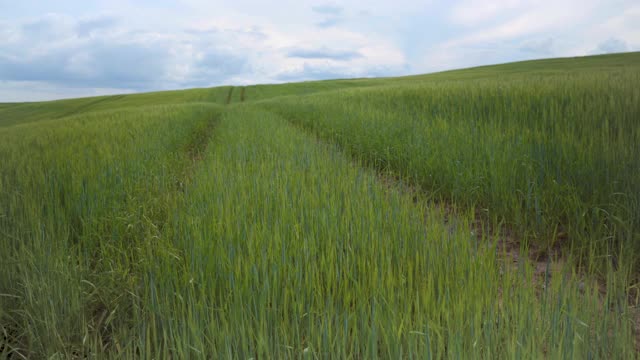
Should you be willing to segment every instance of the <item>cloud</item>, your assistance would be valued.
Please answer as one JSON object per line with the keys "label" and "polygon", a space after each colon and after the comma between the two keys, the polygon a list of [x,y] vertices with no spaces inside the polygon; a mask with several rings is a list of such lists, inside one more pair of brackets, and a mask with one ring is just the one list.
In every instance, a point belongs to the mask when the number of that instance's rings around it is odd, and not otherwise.
{"label": "cloud", "polygon": [[20,24],[18,31],[20,34],[22,39],[39,43],[45,43],[65,36],[68,34],[71,27],[72,19],[63,15],[55,14],[48,14],[36,19],[32,19]]}
{"label": "cloud", "polygon": [[631,6],[615,12],[615,15],[598,20],[595,24],[591,26],[580,34],[582,41],[578,42],[574,48],[570,49],[570,53],[576,53],[585,55],[592,54],[615,52],[636,51],[640,50],[640,4],[633,4],[636,6]]}
{"label": "cloud", "polygon": [[323,28],[327,28],[332,27],[344,21],[344,17],[343,14],[344,8],[342,7],[330,4],[323,4],[325,5],[313,6],[312,9],[313,12],[323,16],[323,19],[315,23],[317,27]]}
{"label": "cloud", "polygon": [[343,21],[343,19],[339,17],[329,17],[317,22],[316,21],[316,26],[320,27],[321,28],[327,28],[335,26],[339,24]]}
{"label": "cloud", "polygon": [[71,98],[129,93],[133,93],[133,89],[119,88],[103,88],[91,87],[93,88],[66,86],[59,84],[53,84],[46,82],[4,81],[0,81],[0,98],[2,102],[42,101],[54,99]]}
{"label": "cloud", "polygon": [[99,17],[93,18],[80,21],[75,25],[75,29],[78,35],[82,37],[91,35],[93,32],[114,27],[118,23],[118,19],[116,17],[108,16],[103,16]]}
{"label": "cloud", "polygon": [[328,4],[323,4],[325,5],[313,6],[312,9],[313,11],[320,14],[327,15],[331,15],[335,16],[340,15],[343,11],[345,9],[339,6]]}
{"label": "cloud", "polygon": [[[582,50],[585,44],[590,44],[587,49],[593,49],[604,34],[612,32],[602,29],[599,34],[592,34],[591,30],[606,19],[615,18],[620,11],[633,8],[632,1],[622,0],[614,5],[596,0],[565,0],[561,1],[549,0],[498,0],[499,7],[482,9],[484,2],[477,0],[468,0],[451,13],[450,24],[460,30],[457,35],[431,45],[416,66],[419,71],[435,71],[544,57],[586,55],[587,51]],[[469,5],[469,9],[463,10],[463,5]]]}
{"label": "cloud", "polygon": [[69,76],[65,70],[65,64],[66,58],[65,54],[53,52],[34,58],[23,58],[14,56],[0,55],[0,80],[9,81],[33,81],[58,82],[68,80]]}
{"label": "cloud", "polygon": [[[392,43],[386,40],[339,28],[320,29],[311,26],[296,32],[283,31],[270,24],[253,25],[242,23],[234,26],[214,21],[191,24],[186,27],[148,30],[132,28],[128,20],[115,16],[72,17],[64,15],[53,14],[40,17],[10,22],[0,20],[0,100],[14,99],[16,84],[24,84],[23,95],[30,86],[34,95],[25,99],[40,99],[43,94],[57,88],[62,92],[53,98],[63,98],[69,95],[104,93],[117,88],[119,92],[156,90],[254,83],[368,76],[374,74],[402,74],[405,59]],[[341,43],[337,49],[331,45]]]}
{"label": "cloud", "polygon": [[306,62],[302,67],[280,73],[276,76],[276,80],[283,81],[320,80],[331,79],[344,79],[351,78],[374,77],[380,77],[397,75],[397,69],[390,67],[375,67],[369,68],[363,71],[363,69],[355,69],[347,67],[336,67],[324,65],[314,65]]}
{"label": "cloud", "polygon": [[[104,17],[70,23],[67,17],[47,16],[41,19],[18,25],[20,41],[0,47],[0,80],[8,81],[45,82],[62,86],[133,89],[138,91],[178,87],[195,83],[206,85],[221,83],[245,69],[246,60],[221,46],[215,47],[221,32],[196,36],[185,32],[174,34],[113,29],[118,23],[117,19]],[[42,43],[42,38],[47,39],[46,43],[36,48],[29,44]],[[95,32],[106,28],[111,30],[106,32]]]}
{"label": "cloud", "polygon": [[167,48],[160,43],[150,41],[149,43],[115,43],[99,42],[85,49],[85,57],[80,57],[80,64],[70,64],[69,72],[79,67],[87,70],[81,78],[84,86],[96,82],[103,86],[112,87],[122,86],[135,89],[143,89],[151,87],[164,77],[168,70],[168,66],[171,58]]}
{"label": "cloud", "polygon": [[158,84],[158,79],[162,79],[166,72],[168,63],[167,52],[162,46],[130,44],[95,43],[81,48],[75,47],[64,48],[27,58],[8,57],[4,56],[0,58],[0,79],[12,81],[41,81],[76,86],[88,86],[120,88],[129,88],[139,90],[151,88]]}
{"label": "cloud", "polygon": [[317,67],[306,63],[302,68],[281,73],[276,76],[276,79],[280,81],[320,80],[327,79],[336,79],[352,77],[352,75],[345,69],[334,69],[327,67]]}
{"label": "cloud", "polygon": [[0,102],[21,84],[39,94],[38,85],[50,90],[61,89],[58,97],[84,92],[69,89],[85,89],[88,95],[96,89],[147,90],[177,89],[186,87],[352,77],[401,75],[551,56],[572,56],[615,51],[640,50],[640,7],[635,0],[618,0],[611,2],[600,0],[457,0],[452,3],[432,1],[391,2],[380,0],[320,1],[304,0],[300,1],[284,0],[280,9],[269,3],[252,1],[214,2],[207,0],[162,0],[162,8],[153,2],[124,0],[82,2],[78,0],[64,0],[50,4],[33,0],[23,0],[0,13]]}
{"label": "cloud", "polygon": [[597,54],[601,54],[618,53],[625,52],[629,50],[629,48],[626,42],[622,40],[615,38],[611,38],[599,43],[596,49],[591,53]]}
{"label": "cloud", "polygon": [[340,61],[346,61],[356,59],[364,56],[357,51],[349,50],[335,50],[324,47],[322,48],[309,49],[307,48],[294,48],[290,50],[287,54],[288,57],[292,57],[306,59],[326,59]]}
{"label": "cloud", "polygon": [[519,50],[523,52],[538,55],[549,55],[553,54],[554,39],[550,37],[547,38],[530,40],[526,41],[520,46]]}
{"label": "cloud", "polygon": [[356,78],[397,76],[407,71],[406,65],[387,66],[385,65],[364,67],[352,66],[333,66],[329,64],[322,64],[305,62],[301,66],[281,72],[276,77],[277,80],[282,81],[319,80]]}
{"label": "cloud", "polygon": [[500,21],[496,24],[492,24],[483,29],[477,29],[459,41],[463,42],[471,42],[475,43],[507,39],[511,39],[539,34],[546,34],[552,32],[565,32],[573,25],[578,25],[586,19],[594,9],[593,4],[586,0],[567,0],[551,6],[550,2],[524,8],[521,13],[504,21]]}
{"label": "cloud", "polygon": [[250,71],[251,69],[247,58],[222,50],[212,49],[201,55],[200,59],[195,62],[193,70],[185,80],[185,84],[189,86],[208,86],[212,84],[220,84],[226,80],[233,77]]}
{"label": "cloud", "polygon": [[528,1],[518,0],[494,0],[490,1],[478,0],[463,0],[453,7],[450,17],[451,21],[459,25],[470,26],[489,21],[494,19],[499,16],[513,11],[518,8],[527,6]]}

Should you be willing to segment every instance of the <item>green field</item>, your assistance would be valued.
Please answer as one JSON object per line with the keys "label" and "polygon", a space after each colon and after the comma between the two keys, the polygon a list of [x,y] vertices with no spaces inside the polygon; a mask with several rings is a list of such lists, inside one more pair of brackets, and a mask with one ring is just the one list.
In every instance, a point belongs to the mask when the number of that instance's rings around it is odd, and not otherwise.
{"label": "green field", "polygon": [[0,358],[64,359],[69,358],[229,358],[248,359],[483,358],[637,358],[640,334],[640,52],[578,58],[531,61],[398,78],[335,80],[272,85],[239,86],[0,105]]}

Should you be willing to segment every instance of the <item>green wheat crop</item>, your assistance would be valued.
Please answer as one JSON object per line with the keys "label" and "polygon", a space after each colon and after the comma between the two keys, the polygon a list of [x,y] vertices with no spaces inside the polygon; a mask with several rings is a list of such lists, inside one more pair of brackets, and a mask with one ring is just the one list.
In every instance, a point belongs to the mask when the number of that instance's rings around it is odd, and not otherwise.
{"label": "green wheat crop", "polygon": [[638,346],[638,280],[640,256],[640,89],[639,53],[516,63],[404,78],[344,80],[188,90],[34,103],[0,103],[0,358],[22,359],[124,358],[351,359],[636,358]]}

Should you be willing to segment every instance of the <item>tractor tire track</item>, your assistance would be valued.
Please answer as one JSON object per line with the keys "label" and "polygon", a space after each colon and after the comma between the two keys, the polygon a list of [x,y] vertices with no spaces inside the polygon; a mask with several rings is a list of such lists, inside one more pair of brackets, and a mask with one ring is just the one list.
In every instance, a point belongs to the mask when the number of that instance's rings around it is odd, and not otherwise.
{"label": "tractor tire track", "polygon": [[229,90],[225,103],[225,105],[229,105],[231,102],[231,100],[233,92],[234,87],[230,87]]}

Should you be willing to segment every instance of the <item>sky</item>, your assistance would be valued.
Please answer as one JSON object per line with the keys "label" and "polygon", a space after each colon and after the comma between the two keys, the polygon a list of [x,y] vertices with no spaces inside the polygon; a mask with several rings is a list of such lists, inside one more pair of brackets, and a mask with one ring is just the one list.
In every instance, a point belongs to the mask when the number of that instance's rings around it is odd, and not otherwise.
{"label": "sky", "polygon": [[48,100],[75,97],[227,85],[242,85],[340,78],[398,76],[529,59],[640,51],[640,0],[464,0],[442,1],[366,0],[324,1],[287,0],[276,1],[158,0],[19,0],[0,0],[0,102]]}

